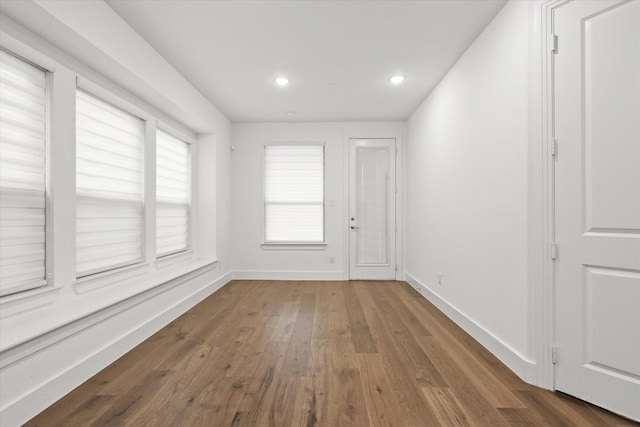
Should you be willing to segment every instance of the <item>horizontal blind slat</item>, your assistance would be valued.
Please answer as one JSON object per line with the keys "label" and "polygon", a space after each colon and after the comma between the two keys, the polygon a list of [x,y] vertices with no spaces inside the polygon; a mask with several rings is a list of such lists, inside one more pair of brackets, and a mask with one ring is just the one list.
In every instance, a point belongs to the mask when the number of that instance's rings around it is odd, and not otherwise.
{"label": "horizontal blind slat", "polygon": [[23,244],[36,243],[44,243],[45,239],[45,233],[44,226],[32,226],[10,227],[0,226],[0,233],[2,234],[2,238],[0,241],[0,245],[4,247],[11,246],[15,246]]}
{"label": "horizontal blind slat", "polygon": [[116,230],[108,233],[108,236],[102,236],[98,239],[96,239],[96,235],[100,232],[88,232],[80,233],[77,239],[76,245],[83,248],[93,246],[95,247],[109,245],[125,242],[139,242],[142,238],[142,234],[134,234],[127,230]]}
{"label": "horizontal blind slat", "polygon": [[38,105],[44,105],[45,99],[41,97],[46,91],[45,87],[18,81],[12,76],[5,73],[0,73],[0,87],[3,92],[10,92],[14,94],[7,97],[9,99],[14,99],[15,94],[21,94],[22,96],[29,97],[32,101]]}
{"label": "horizontal blind slat", "polygon": [[26,261],[19,264],[7,265],[0,269],[0,280],[14,282],[23,281],[26,279],[34,280],[34,283],[45,276],[45,267],[39,258],[35,261]]}
{"label": "horizontal blind slat", "polygon": [[29,147],[24,147],[24,149],[20,149],[20,147],[14,144],[4,143],[0,142],[0,162],[7,168],[11,168],[15,170],[29,169],[30,172],[37,173],[41,172],[45,165],[44,151],[33,150]]}
{"label": "horizontal blind slat", "polygon": [[186,224],[181,225],[168,225],[157,227],[162,230],[162,238],[169,238],[180,237],[184,238],[187,230]]}
{"label": "horizontal blind slat", "polygon": [[112,164],[117,163],[119,167],[126,168],[133,170],[139,170],[142,168],[137,163],[141,155],[140,151],[128,145],[120,147],[116,144],[111,143],[111,140],[103,140],[101,141],[96,138],[90,140],[84,140],[82,137],[78,139],[78,148],[76,152],[76,157],[85,162],[90,162],[108,164]]}
{"label": "horizontal blind slat", "polygon": [[0,227],[40,226],[44,227],[45,221],[44,212],[39,209],[34,209],[22,207],[13,208],[7,207],[0,207]]}
{"label": "horizontal blind slat", "polygon": [[25,114],[20,111],[7,111],[9,108],[2,108],[0,112],[0,127],[19,132],[21,131],[33,135],[44,142],[45,130],[45,121],[44,117],[35,120],[33,115]]}
{"label": "horizontal blind slat", "polygon": [[43,95],[45,94],[44,89],[39,89],[33,93],[14,86],[10,83],[0,81],[0,90],[3,94],[0,104],[4,106],[35,115],[38,122],[42,122],[43,120],[40,116],[45,112],[46,108]]}
{"label": "horizontal blind slat", "polygon": [[98,150],[104,153],[110,153],[119,155],[124,157],[137,158],[139,155],[140,147],[133,146],[130,141],[122,140],[117,140],[104,134],[105,133],[94,132],[88,129],[80,128],[77,132],[76,138],[78,146],[83,148],[85,150]]}
{"label": "horizontal blind slat", "polygon": [[45,195],[44,191],[33,191],[11,188],[6,188],[0,187],[0,208],[34,208],[43,209],[43,214],[44,216],[45,200]]}
{"label": "horizontal blind slat", "polygon": [[5,126],[3,123],[0,127],[0,144],[12,144],[25,147],[25,148],[35,152],[45,152],[44,132],[32,132],[19,127],[11,126]]}
{"label": "horizontal blind slat", "polygon": [[24,245],[14,246],[3,248],[0,247],[0,251],[4,252],[0,258],[0,267],[4,268],[5,266],[18,265],[25,262],[40,262],[45,256],[45,249],[39,244],[22,244]]}

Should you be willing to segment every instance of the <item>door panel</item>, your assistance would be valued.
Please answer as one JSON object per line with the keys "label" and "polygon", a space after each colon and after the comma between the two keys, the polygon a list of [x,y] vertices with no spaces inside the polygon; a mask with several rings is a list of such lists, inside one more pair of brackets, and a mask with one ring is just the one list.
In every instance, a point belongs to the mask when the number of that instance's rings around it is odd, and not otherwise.
{"label": "door panel", "polygon": [[601,230],[640,231],[640,198],[637,185],[640,180],[640,149],[638,143],[640,136],[640,119],[638,115],[640,98],[638,48],[640,41],[640,5],[637,1],[603,11],[585,20],[584,27],[584,57],[583,66],[585,101],[585,118],[584,122],[586,205],[587,231]]}
{"label": "door panel", "polygon": [[640,273],[636,272],[592,267],[585,267],[586,303],[586,330],[589,334],[586,338],[587,362],[593,366],[613,372],[619,372],[640,378],[640,350],[638,340],[628,340],[628,338],[638,334],[638,325],[640,325],[640,311],[636,304],[640,299]]}
{"label": "door panel", "polygon": [[351,139],[350,144],[350,255],[350,279],[395,279],[395,139]]}
{"label": "door panel", "polygon": [[356,195],[356,216],[358,220],[359,231],[356,233],[358,241],[358,246],[356,266],[368,265],[388,265],[388,215],[387,209],[388,203],[388,176],[389,168],[388,161],[389,155],[388,148],[356,147],[357,176]]}
{"label": "door panel", "polygon": [[556,268],[556,341],[558,356],[556,371],[556,388],[631,418],[640,419],[640,1],[580,1],[566,4],[554,10],[553,29],[558,38],[558,49],[554,59],[554,133],[559,145],[555,168],[557,261]]}

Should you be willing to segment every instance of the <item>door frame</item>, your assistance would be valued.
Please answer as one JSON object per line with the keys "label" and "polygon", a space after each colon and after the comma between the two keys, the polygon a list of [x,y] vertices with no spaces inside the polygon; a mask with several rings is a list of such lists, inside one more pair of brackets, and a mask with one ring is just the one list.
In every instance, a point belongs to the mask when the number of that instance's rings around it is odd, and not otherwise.
{"label": "door frame", "polygon": [[[396,240],[398,232],[396,217],[396,197],[397,193],[396,172],[397,142],[395,138],[354,138],[349,140],[349,205],[346,210],[349,217],[349,280],[395,280],[398,268],[396,253]],[[360,149],[370,150],[383,148],[385,148],[387,164],[385,191],[386,221],[385,227],[388,245],[388,261],[384,266],[361,266],[362,270],[355,274],[358,268],[357,255],[359,247],[357,243],[359,233],[352,229],[354,223],[352,219],[356,214],[358,202],[355,198],[359,181],[357,177],[357,165]],[[382,273],[382,269],[390,275],[380,278],[375,276]],[[357,228],[362,227],[361,217],[356,222]],[[374,270],[375,274],[369,276],[368,269]]]}
{"label": "door frame", "polygon": [[349,227],[350,187],[350,175],[351,171],[350,156],[350,139],[395,139],[396,143],[395,170],[395,178],[397,190],[395,204],[395,221],[397,229],[395,243],[395,254],[397,269],[395,273],[395,280],[405,280],[404,255],[406,253],[404,229],[405,217],[404,177],[405,171],[404,147],[403,138],[406,128],[406,123],[393,123],[378,131],[371,131],[371,125],[357,126],[344,132],[342,137],[343,143],[343,159],[345,163],[343,179],[344,196],[343,201],[344,210],[342,223],[343,229],[343,264],[345,268],[345,280],[349,280],[350,274],[350,231]]}
{"label": "door frame", "polygon": [[562,48],[555,44],[553,32],[553,15],[555,11],[573,0],[549,0],[542,3],[540,13],[539,38],[541,81],[539,126],[534,126],[540,129],[541,154],[540,158],[541,162],[540,168],[542,177],[541,217],[540,226],[542,248],[539,251],[539,280],[540,285],[535,287],[535,304],[536,308],[535,333],[537,374],[537,385],[552,390],[556,390],[556,367],[553,360],[556,337],[556,299],[555,295],[556,283],[555,234],[556,228],[555,187],[555,154],[557,149],[554,125],[554,63],[555,49]]}

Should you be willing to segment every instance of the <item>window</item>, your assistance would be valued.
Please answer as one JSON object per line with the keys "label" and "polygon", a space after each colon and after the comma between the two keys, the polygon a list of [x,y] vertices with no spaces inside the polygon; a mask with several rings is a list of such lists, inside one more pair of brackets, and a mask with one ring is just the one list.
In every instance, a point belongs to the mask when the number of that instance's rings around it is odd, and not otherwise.
{"label": "window", "polygon": [[46,191],[46,73],[41,70],[5,52],[0,50],[0,295],[5,295],[45,285],[46,281],[45,255]]}
{"label": "window", "polygon": [[190,149],[189,144],[161,130],[157,130],[156,147],[156,253],[158,257],[176,253],[186,250],[189,246],[190,180]]}
{"label": "window", "polygon": [[265,150],[265,243],[320,243],[324,241],[324,145],[266,145]]}
{"label": "window", "polygon": [[76,273],[80,277],[140,262],[143,258],[143,152],[145,125],[143,120],[108,103],[78,88],[76,92]]}

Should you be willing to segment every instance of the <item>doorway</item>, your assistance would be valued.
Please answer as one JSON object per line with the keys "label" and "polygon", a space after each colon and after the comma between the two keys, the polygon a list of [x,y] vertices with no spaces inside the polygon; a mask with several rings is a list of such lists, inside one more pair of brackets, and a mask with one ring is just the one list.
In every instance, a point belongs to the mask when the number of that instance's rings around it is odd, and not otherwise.
{"label": "doorway", "polygon": [[350,156],[349,215],[350,279],[373,280],[394,280],[396,273],[396,177],[395,173],[396,159],[396,139],[349,139]]}

